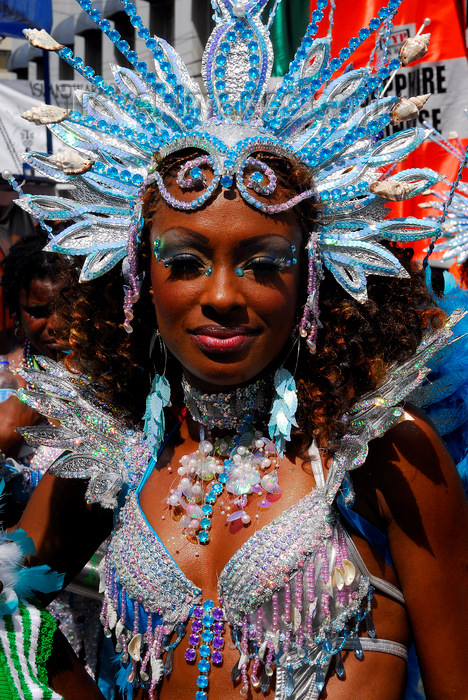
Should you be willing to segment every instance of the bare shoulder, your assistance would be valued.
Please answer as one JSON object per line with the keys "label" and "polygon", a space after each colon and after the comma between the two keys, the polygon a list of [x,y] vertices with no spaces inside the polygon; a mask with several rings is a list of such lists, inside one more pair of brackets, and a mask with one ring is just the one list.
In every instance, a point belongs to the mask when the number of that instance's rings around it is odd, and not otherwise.
{"label": "bare shoulder", "polygon": [[414,525],[418,520],[417,515],[424,503],[429,508],[436,507],[439,515],[450,514],[454,508],[460,513],[468,512],[468,504],[455,466],[441,438],[428,418],[418,409],[408,406],[405,418],[380,438],[373,440],[370,444],[368,458],[362,468],[356,471],[354,479],[357,489],[364,494],[372,492],[374,501],[374,508],[378,507],[380,515],[388,525],[396,521],[402,523],[407,517]]}

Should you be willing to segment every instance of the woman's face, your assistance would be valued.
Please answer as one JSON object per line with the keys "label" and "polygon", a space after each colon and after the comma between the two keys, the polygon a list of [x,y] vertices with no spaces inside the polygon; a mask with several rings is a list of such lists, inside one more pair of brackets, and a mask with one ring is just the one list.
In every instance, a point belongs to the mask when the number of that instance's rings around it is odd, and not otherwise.
{"label": "woman's face", "polygon": [[22,288],[18,294],[19,312],[18,321],[25,337],[30,341],[33,348],[36,352],[47,357],[55,359],[59,356],[61,347],[57,342],[57,334],[62,324],[60,316],[51,310],[51,302],[60,290],[60,285],[49,278],[43,278],[33,277],[28,290]]}
{"label": "woman's face", "polygon": [[161,202],[154,218],[151,245],[156,241],[159,262],[152,254],[151,275],[154,303],[159,329],[167,348],[182,364],[185,374],[202,389],[208,391],[241,384],[254,378],[279,356],[290,338],[295,321],[299,287],[299,264],[293,262],[301,248],[301,230],[293,213],[274,217],[265,215],[247,205],[237,192],[222,190],[210,204],[203,209],[188,213],[176,210]]}

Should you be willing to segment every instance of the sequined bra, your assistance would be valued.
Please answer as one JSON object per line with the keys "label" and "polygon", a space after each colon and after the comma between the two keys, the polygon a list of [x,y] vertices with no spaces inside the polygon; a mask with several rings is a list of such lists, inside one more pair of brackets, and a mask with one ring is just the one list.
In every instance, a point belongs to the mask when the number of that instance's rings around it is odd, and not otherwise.
{"label": "sequined bra", "polygon": [[[370,613],[373,591],[376,586],[404,604],[403,594],[390,584],[371,576],[332,506],[328,505],[323,486],[317,488],[256,533],[234,554],[221,573],[218,584],[219,608],[210,601],[203,601],[202,591],[185,576],[150,525],[140,507],[139,495],[144,479],[139,488],[128,497],[111,540],[103,572],[104,594],[102,620],[107,636],[113,635],[123,663],[128,665],[128,681],[146,686],[152,698],[157,686],[172,669],[173,651],[186,634],[188,623],[192,620],[185,657],[190,662],[211,660],[214,664],[222,662],[223,631],[227,622],[240,656],[231,676],[241,679],[241,694],[247,695],[250,683],[266,692],[276,669],[276,700],[318,698],[324,686],[327,670],[333,659],[338,676],[344,673],[341,651],[350,648],[361,658],[364,648],[386,651],[406,658],[406,649],[397,643],[373,639],[375,632]],[[208,676],[202,673],[197,680],[196,700],[207,699]],[[372,638],[358,637],[362,622]]]}

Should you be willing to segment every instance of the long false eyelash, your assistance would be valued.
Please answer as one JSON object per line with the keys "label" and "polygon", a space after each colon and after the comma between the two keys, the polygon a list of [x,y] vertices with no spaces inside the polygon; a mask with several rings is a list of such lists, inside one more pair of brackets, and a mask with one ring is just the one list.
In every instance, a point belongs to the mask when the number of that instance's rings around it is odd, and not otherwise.
{"label": "long false eyelash", "polygon": [[181,254],[177,255],[163,257],[162,255],[159,260],[166,268],[170,268],[170,275],[169,279],[182,279],[192,278],[203,273],[206,268],[205,264],[195,256],[187,254]]}
{"label": "long false eyelash", "polygon": [[293,265],[292,261],[285,256],[277,256],[273,257],[265,256],[259,256],[253,258],[246,263],[243,267],[244,271],[250,269],[254,271],[257,269],[263,269],[266,271],[280,271]]}

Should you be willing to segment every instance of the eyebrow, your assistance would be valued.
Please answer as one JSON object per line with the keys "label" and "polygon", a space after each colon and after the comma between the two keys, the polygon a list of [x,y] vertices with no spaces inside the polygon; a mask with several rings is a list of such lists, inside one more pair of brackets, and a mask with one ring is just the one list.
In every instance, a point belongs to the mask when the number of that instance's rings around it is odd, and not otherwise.
{"label": "eyebrow", "polygon": [[254,236],[250,237],[240,242],[239,246],[247,247],[251,247],[262,244],[276,242],[283,244],[291,245],[291,241],[285,237],[275,233],[267,233]]}
{"label": "eyebrow", "polygon": [[[164,236],[172,234],[183,242],[189,239],[194,239],[208,248],[211,243],[210,239],[206,236],[196,231],[183,227],[175,229],[170,228],[160,234],[159,237],[162,240]],[[240,247],[252,247],[263,244],[275,242],[282,244],[291,244],[290,240],[279,234],[273,233],[266,233],[250,237],[239,242]]]}
{"label": "eyebrow", "polygon": [[182,227],[176,229],[170,228],[162,232],[158,237],[160,239],[167,235],[171,234],[183,240],[192,239],[196,239],[200,243],[208,247],[210,243],[210,239],[206,236],[196,231]]}

